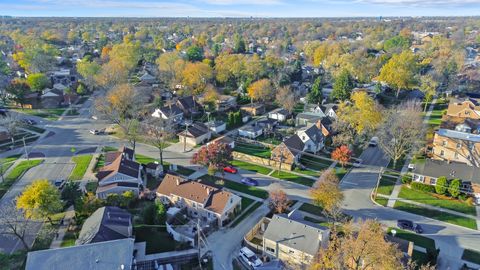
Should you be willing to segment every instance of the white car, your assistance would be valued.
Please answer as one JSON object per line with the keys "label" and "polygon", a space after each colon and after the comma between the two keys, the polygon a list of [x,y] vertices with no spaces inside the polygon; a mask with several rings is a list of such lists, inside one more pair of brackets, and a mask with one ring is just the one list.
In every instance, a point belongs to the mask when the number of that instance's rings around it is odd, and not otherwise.
{"label": "white car", "polygon": [[411,163],[408,165],[408,169],[414,170],[415,168],[415,164]]}
{"label": "white car", "polygon": [[370,141],[369,142],[368,146],[371,147],[375,147],[379,144],[378,143],[379,138],[377,137],[372,137]]}
{"label": "white car", "polygon": [[255,253],[246,247],[242,247],[239,253],[239,257],[243,260],[242,261],[253,269],[262,265],[262,261],[257,257]]}
{"label": "white car", "polygon": [[362,167],[362,163],[363,161],[362,159],[358,159],[353,163],[353,167],[358,167],[356,168]]}

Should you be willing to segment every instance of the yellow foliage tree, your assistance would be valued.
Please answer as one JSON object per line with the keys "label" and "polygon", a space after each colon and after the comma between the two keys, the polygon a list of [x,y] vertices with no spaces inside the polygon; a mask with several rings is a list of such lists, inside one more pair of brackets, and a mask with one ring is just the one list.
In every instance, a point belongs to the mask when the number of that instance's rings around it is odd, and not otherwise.
{"label": "yellow foliage tree", "polygon": [[339,105],[338,114],[339,119],[349,124],[355,129],[358,134],[360,134],[365,131],[372,131],[381,124],[383,118],[382,115],[382,108],[376,103],[374,99],[370,97],[366,91],[357,91],[352,94],[351,98],[351,102],[343,102]]}
{"label": "yellow foliage tree", "polygon": [[410,51],[404,51],[400,54],[393,55],[391,59],[382,67],[379,75],[378,80],[385,82],[391,86],[396,89],[396,96],[398,97],[400,90],[405,89],[410,89],[416,85],[415,77],[417,73],[418,69],[417,60],[416,56]]}
{"label": "yellow foliage tree", "polygon": [[265,101],[270,99],[273,95],[273,88],[270,80],[266,79],[262,79],[253,83],[247,88],[248,94],[252,101]]}
{"label": "yellow foliage tree", "polygon": [[189,93],[187,94],[198,94],[203,93],[208,81],[213,78],[213,72],[211,67],[207,64],[200,62],[196,62],[194,63],[187,63],[182,73],[184,86],[186,86]]}

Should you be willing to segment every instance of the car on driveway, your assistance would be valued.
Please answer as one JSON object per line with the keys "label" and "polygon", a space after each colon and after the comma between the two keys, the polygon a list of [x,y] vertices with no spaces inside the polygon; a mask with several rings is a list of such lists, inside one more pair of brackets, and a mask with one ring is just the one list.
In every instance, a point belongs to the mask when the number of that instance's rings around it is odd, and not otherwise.
{"label": "car on driveway", "polygon": [[370,141],[369,142],[368,146],[371,147],[375,147],[379,144],[378,143],[379,138],[377,137],[372,137]]}
{"label": "car on driveway", "polygon": [[245,177],[241,179],[241,183],[242,183],[249,186],[258,186],[258,181],[248,177]]}
{"label": "car on driveway", "polygon": [[239,256],[244,263],[247,264],[250,269],[254,269],[261,266],[262,265],[262,261],[257,257],[255,253],[246,247],[244,247],[240,249]]}
{"label": "car on driveway", "polygon": [[353,164],[354,167],[358,168],[362,167],[362,164],[363,160],[361,159],[357,159]]}
{"label": "car on driveway", "polygon": [[239,171],[237,169],[231,166],[226,166],[228,167],[224,167],[224,172],[231,173],[231,174],[235,174]]}
{"label": "car on driveway", "polygon": [[413,222],[409,220],[398,220],[397,223],[397,227],[399,227],[401,229],[413,231],[420,234],[421,233],[423,232],[423,228],[420,225]]}
{"label": "car on driveway", "polygon": [[62,179],[58,179],[54,181],[54,183],[55,187],[56,187],[61,190],[64,186],[66,182],[66,181]]}

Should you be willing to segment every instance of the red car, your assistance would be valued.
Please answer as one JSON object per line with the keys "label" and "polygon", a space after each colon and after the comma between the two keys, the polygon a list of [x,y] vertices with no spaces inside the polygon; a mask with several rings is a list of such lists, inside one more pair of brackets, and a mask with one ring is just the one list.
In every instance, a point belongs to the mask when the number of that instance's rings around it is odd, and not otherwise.
{"label": "red car", "polygon": [[224,171],[228,173],[235,174],[236,174],[238,170],[235,168],[231,166],[226,166],[228,167],[224,167]]}

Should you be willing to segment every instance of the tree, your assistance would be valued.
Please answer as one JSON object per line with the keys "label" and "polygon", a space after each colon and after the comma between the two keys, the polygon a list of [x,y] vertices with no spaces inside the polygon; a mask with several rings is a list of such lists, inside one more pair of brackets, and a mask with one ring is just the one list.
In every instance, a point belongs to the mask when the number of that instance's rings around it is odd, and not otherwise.
{"label": "tree", "polygon": [[402,252],[398,249],[396,245],[386,240],[382,226],[379,222],[372,220],[360,221],[355,227],[358,227],[358,230],[353,230],[354,224],[350,223],[344,226],[344,233],[343,237],[334,236],[327,249],[321,249],[318,256],[311,268],[315,270],[326,269],[336,269],[363,270],[375,268],[376,269],[403,269],[401,260],[403,256]]}
{"label": "tree", "polygon": [[107,63],[103,64],[101,69],[99,73],[95,78],[95,84],[98,84],[106,89],[110,89],[116,86],[126,82],[128,78],[129,71],[126,65],[119,60],[113,59]]}
{"label": "tree", "polygon": [[285,212],[287,211],[289,207],[288,205],[289,201],[287,195],[283,190],[279,189],[274,189],[269,192],[269,204],[270,208],[274,210],[275,212],[280,214]]}
{"label": "tree", "polygon": [[104,206],[104,202],[98,198],[96,197],[94,193],[89,192],[84,196],[75,204],[75,208],[76,218],[85,218],[90,216],[98,209],[103,206]]}
{"label": "tree", "polygon": [[203,49],[195,45],[193,45],[189,47],[186,52],[187,58],[189,61],[193,62],[202,61],[203,57]]}
{"label": "tree", "polygon": [[351,97],[351,102],[342,102],[339,107],[337,114],[339,119],[347,123],[359,134],[366,132],[370,132],[374,130],[381,124],[383,116],[382,110],[379,104],[364,91],[358,91],[353,93]]}
{"label": "tree", "polygon": [[161,54],[157,60],[156,61],[160,74],[160,79],[168,85],[172,85],[174,81],[174,80],[178,75],[177,76],[178,67],[184,65],[183,61],[177,52],[168,52]]}
{"label": "tree", "polygon": [[209,65],[202,62],[198,62],[194,63],[190,63],[186,64],[184,69],[182,72],[183,79],[183,83],[187,88],[190,92],[182,94],[188,95],[195,94],[197,95],[203,93],[207,84],[207,82],[213,78],[213,70]]}
{"label": "tree", "polygon": [[11,95],[12,95],[12,100],[18,104],[20,104],[21,108],[23,109],[24,104],[25,104],[28,93],[30,93],[30,88],[26,82],[19,80],[14,80],[6,87],[5,91]]}
{"label": "tree", "polygon": [[326,215],[331,218],[334,224],[341,218],[341,204],[343,200],[344,196],[339,186],[339,180],[333,169],[328,169],[323,171],[319,178],[316,182],[310,191],[310,196],[314,204],[318,206],[323,208]]}
{"label": "tree", "polygon": [[421,146],[422,142],[419,138],[423,138],[424,130],[423,120],[419,104],[414,102],[408,102],[394,107],[386,112],[386,116],[384,122],[380,125],[378,135],[379,140],[378,143],[382,149],[393,161],[394,168],[399,159]]}
{"label": "tree", "polygon": [[352,155],[352,152],[347,145],[341,145],[334,150],[331,155],[331,158],[341,164],[342,167],[344,167],[349,161]]}
{"label": "tree", "polygon": [[27,79],[27,83],[31,89],[36,91],[40,91],[46,88],[49,82],[49,81],[45,74],[41,73],[36,73],[28,75]]}
{"label": "tree", "polygon": [[164,205],[160,202],[155,202],[155,218],[154,220],[155,224],[160,225],[161,225],[165,224],[166,216],[166,210]]}
{"label": "tree", "polygon": [[24,211],[16,209],[14,202],[8,203],[0,208],[0,224],[3,224],[0,227],[0,235],[4,235],[16,238],[19,240],[27,251],[31,249],[27,242],[26,238],[29,232],[30,227],[32,226],[31,219],[24,219],[25,214]]}
{"label": "tree", "polygon": [[83,85],[85,84],[79,83],[77,87],[76,92],[79,95],[85,95],[87,92],[87,90],[85,86]]}
{"label": "tree", "polygon": [[435,186],[435,190],[437,194],[444,195],[446,193],[448,186],[448,182],[446,177],[444,176],[437,178],[437,180]]}
{"label": "tree", "polygon": [[12,148],[15,144],[15,135],[17,134],[18,128],[22,126],[22,123],[19,117],[19,114],[9,112],[4,115],[5,116],[0,116],[0,126],[4,128],[6,133],[8,136],[12,141]]}
{"label": "tree", "polygon": [[334,85],[333,86],[333,90],[331,94],[331,97],[339,100],[346,100],[350,98],[351,92],[353,90],[354,86],[354,82],[352,77],[350,73],[347,69],[343,69],[340,73],[335,79]]}
{"label": "tree", "polygon": [[61,199],[66,202],[67,205],[71,205],[75,203],[77,200],[81,198],[82,194],[82,193],[79,186],[79,182],[72,181],[68,181],[63,188],[61,194]]}
{"label": "tree", "polygon": [[234,53],[236,53],[241,54],[246,52],[246,47],[244,39],[237,33],[235,33],[233,37],[233,41],[234,45],[233,49]]}
{"label": "tree", "polygon": [[198,152],[194,154],[192,158],[191,163],[201,165],[207,167],[210,175],[214,175],[216,172],[221,171],[223,177],[223,168],[229,165],[229,162],[233,160],[232,151],[231,147],[227,144],[216,141],[207,145],[202,147]]}
{"label": "tree", "polygon": [[47,219],[53,226],[53,222],[50,216],[59,212],[63,209],[63,204],[61,200],[60,194],[57,188],[50,183],[48,179],[41,179],[35,181],[31,184],[25,188],[21,195],[17,198],[17,208],[23,210],[27,219],[31,219],[38,218]]}
{"label": "tree", "polygon": [[426,75],[421,77],[421,85],[420,89],[424,94],[424,101],[425,105],[424,108],[424,112],[426,112],[428,104],[428,103],[432,101],[434,96],[435,96],[437,87],[438,87],[438,82],[430,75]]}
{"label": "tree", "polygon": [[398,97],[400,90],[405,89],[410,89],[416,85],[415,75],[417,74],[418,68],[416,61],[416,57],[413,53],[407,50],[399,54],[393,55],[391,59],[381,68],[380,74],[378,80],[382,81],[388,84],[392,87],[396,89],[396,97]]}
{"label": "tree", "polygon": [[320,74],[315,80],[310,91],[307,95],[307,99],[308,103],[315,104],[321,104],[323,100],[322,85],[323,78]]}
{"label": "tree", "polygon": [[152,117],[146,125],[147,140],[159,150],[160,165],[163,166],[163,150],[169,145],[168,140],[174,135],[174,131],[171,124],[168,120],[161,118]]}
{"label": "tree", "polygon": [[452,197],[456,198],[460,195],[461,191],[461,189],[462,183],[460,179],[453,179],[450,183],[448,187],[448,192]]}
{"label": "tree", "polygon": [[[85,57],[81,61],[77,62],[76,69],[77,67],[77,72],[82,76],[84,84],[91,89],[95,87],[97,82],[96,78],[101,70],[102,70],[102,67],[98,63],[94,61],[90,61],[89,59]],[[79,88],[81,84],[80,83]]]}
{"label": "tree", "polygon": [[280,87],[277,92],[275,97],[276,101],[279,105],[290,113],[292,113],[296,103],[295,95],[294,94],[289,86],[283,86],[285,87]]}
{"label": "tree", "polygon": [[261,79],[251,84],[247,89],[249,97],[251,98],[252,104],[254,100],[256,101],[260,101],[258,100],[264,101],[269,100],[272,96],[273,92],[273,88],[271,83],[270,80],[266,79]]}

